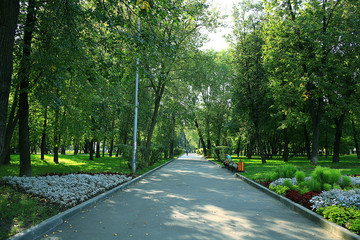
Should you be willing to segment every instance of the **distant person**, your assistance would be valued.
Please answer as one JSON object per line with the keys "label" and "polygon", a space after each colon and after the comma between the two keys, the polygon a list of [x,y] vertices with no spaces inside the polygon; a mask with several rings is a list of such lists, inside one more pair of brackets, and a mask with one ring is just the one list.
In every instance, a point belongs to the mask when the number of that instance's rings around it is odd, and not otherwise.
{"label": "distant person", "polygon": [[188,150],[186,148],[186,154],[188,157]]}

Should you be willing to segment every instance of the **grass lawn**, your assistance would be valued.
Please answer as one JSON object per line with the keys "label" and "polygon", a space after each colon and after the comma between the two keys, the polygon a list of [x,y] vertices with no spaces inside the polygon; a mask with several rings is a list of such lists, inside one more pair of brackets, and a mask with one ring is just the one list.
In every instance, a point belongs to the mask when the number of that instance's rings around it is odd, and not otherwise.
{"label": "grass lawn", "polygon": [[[57,214],[66,209],[57,204],[53,204],[44,199],[28,194],[18,189],[15,189],[6,185],[2,182],[0,182],[0,239],[4,239],[8,238]],[[112,157],[96,158],[92,161],[89,160],[89,155],[78,154],[80,155],[59,155],[59,164],[54,164],[52,155],[46,155],[44,160],[40,160],[40,155],[31,155],[32,176],[44,175],[48,173],[71,173],[86,172],[90,173],[113,172],[118,172],[126,174],[131,174],[132,170],[128,168],[125,160],[118,157]],[[4,176],[19,176],[19,155],[11,155],[11,165],[0,166],[0,180]],[[136,175],[142,175],[150,170],[167,162],[172,159],[164,159],[157,162],[152,166],[144,169],[137,170]]]}
{"label": "grass lawn", "polygon": [[[236,155],[232,155],[232,161],[236,163],[241,159],[244,163],[245,172],[240,174],[252,180],[263,180],[273,172],[277,168],[286,165],[292,165],[296,167],[300,170],[305,172],[308,177],[316,166],[312,165],[309,160],[305,157],[295,157],[290,159],[286,164],[282,159],[278,158],[268,159],[266,164],[262,164],[260,156],[255,156],[251,159],[249,159],[244,156],[237,157]],[[326,160],[325,156],[319,156],[318,165],[324,167],[339,169],[343,175],[349,175],[360,174],[360,159],[357,159],[357,155],[341,155],[339,163],[332,163],[332,159],[330,155]],[[214,160],[212,157],[210,160]],[[219,162],[215,161],[216,162],[220,164]]]}

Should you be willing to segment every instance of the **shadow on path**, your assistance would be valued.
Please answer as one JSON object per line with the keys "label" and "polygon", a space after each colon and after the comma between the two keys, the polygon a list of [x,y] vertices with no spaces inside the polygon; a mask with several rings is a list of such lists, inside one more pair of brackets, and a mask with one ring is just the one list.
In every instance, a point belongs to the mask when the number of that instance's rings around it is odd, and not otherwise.
{"label": "shadow on path", "polygon": [[59,226],[42,239],[157,239],[161,240],[194,239],[248,239],[252,240],[281,239],[338,239],[326,232],[309,220],[290,210],[279,202],[235,177],[231,172],[209,162],[196,154],[189,154],[178,159],[153,173],[127,189],[115,195],[94,207],[74,216],[65,223]]}

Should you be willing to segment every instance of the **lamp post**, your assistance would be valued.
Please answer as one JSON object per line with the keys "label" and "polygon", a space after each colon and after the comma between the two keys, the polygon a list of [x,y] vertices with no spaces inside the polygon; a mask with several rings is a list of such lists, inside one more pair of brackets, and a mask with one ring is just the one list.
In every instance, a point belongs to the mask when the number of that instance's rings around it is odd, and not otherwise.
{"label": "lamp post", "polygon": [[[133,156],[132,171],[134,175],[136,172],[136,157],[137,139],[137,127],[138,109],[138,83],[139,65],[139,57],[137,57],[136,60],[136,72],[135,91],[135,98],[134,117],[134,122],[133,141]],[[140,17],[138,20],[138,33],[140,36]]]}

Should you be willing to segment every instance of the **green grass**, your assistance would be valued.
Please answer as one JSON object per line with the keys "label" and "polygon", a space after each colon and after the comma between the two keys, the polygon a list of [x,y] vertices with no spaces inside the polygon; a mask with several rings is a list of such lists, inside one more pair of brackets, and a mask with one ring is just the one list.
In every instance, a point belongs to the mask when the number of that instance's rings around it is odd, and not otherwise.
{"label": "green grass", "polygon": [[[246,177],[253,180],[261,180],[266,179],[266,176],[269,176],[276,168],[287,165],[293,165],[300,170],[305,172],[308,177],[316,166],[312,165],[309,160],[305,157],[295,157],[290,159],[286,164],[282,159],[278,158],[268,159],[266,164],[262,164],[259,156],[255,156],[251,159],[246,158],[245,156],[237,157],[236,155],[232,155],[232,161],[236,163],[241,159],[244,163],[245,172],[240,174]],[[340,157],[340,163],[332,163],[332,159],[330,156],[326,159],[324,155],[319,157],[318,165],[320,166],[332,168],[340,170],[342,175],[349,175],[360,174],[360,159],[357,159],[356,155],[344,155]],[[211,161],[215,159],[210,158]]]}
{"label": "green grass", "polygon": [[[65,209],[57,204],[53,204],[44,199],[28,194],[18,189],[15,189],[0,182],[0,239],[4,239],[8,238],[57,214]],[[131,174],[132,170],[128,168],[125,160],[118,157],[112,157],[96,158],[92,161],[89,160],[89,155],[78,154],[80,155],[59,155],[59,164],[54,164],[52,155],[46,155],[44,160],[40,160],[40,155],[31,155],[32,176],[44,175],[48,173],[68,173],[87,172],[91,173],[110,172],[118,172],[126,174]],[[11,155],[11,165],[0,166],[0,179],[4,176],[19,176],[19,155]],[[162,159],[151,166],[143,169],[137,170],[136,175],[142,175],[150,170],[167,162],[172,159]]]}

